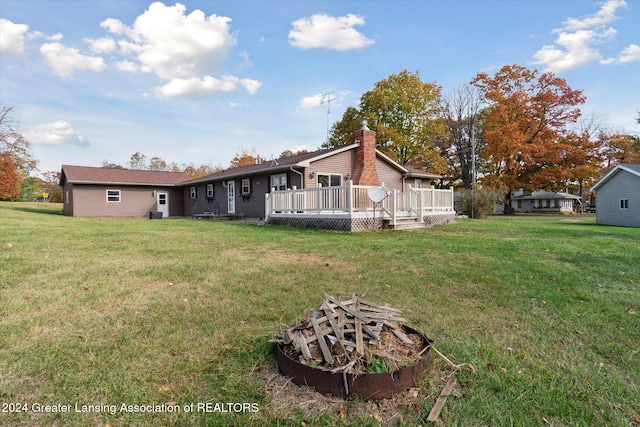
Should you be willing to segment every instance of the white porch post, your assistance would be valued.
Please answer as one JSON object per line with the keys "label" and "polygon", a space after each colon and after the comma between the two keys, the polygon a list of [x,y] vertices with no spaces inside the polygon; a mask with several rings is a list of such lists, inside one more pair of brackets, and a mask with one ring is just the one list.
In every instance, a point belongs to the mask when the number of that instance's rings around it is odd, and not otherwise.
{"label": "white porch post", "polygon": [[321,203],[321,190],[322,186],[319,182],[318,185],[316,188],[316,208],[318,215],[320,212],[321,206],[320,201]]}
{"label": "white porch post", "polygon": [[454,187],[452,186],[450,186],[450,210],[453,211],[454,211]]}
{"label": "white porch post", "polygon": [[394,227],[397,222],[397,193],[398,193],[396,189],[395,189],[393,190],[392,191],[392,207],[391,205],[392,213],[392,223]]}
{"label": "white porch post", "polygon": [[431,189],[431,211],[435,211],[435,189],[433,186]]}
{"label": "white porch post", "polygon": [[271,202],[270,197],[270,193],[265,193],[265,214],[264,218],[265,222],[266,223],[271,211],[270,206]]}
{"label": "white porch post", "polygon": [[351,180],[348,181],[347,197],[348,213],[350,217],[353,215],[353,209],[354,211],[353,202],[353,185]]}
{"label": "white porch post", "polygon": [[296,194],[295,194],[297,186],[292,186],[291,195],[291,213],[294,213],[296,209],[295,208],[295,198]]}

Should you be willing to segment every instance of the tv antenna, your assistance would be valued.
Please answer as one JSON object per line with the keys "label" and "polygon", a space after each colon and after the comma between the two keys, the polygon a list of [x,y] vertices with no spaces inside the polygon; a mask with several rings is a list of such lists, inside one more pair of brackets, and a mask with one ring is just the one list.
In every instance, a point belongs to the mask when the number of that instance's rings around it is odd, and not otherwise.
{"label": "tv antenna", "polygon": [[320,104],[323,105],[327,104],[327,118],[326,129],[327,135],[326,140],[328,143],[329,137],[329,124],[330,106],[331,102],[337,98],[331,96],[336,92],[334,91],[331,92],[327,93],[321,95],[321,99]]}

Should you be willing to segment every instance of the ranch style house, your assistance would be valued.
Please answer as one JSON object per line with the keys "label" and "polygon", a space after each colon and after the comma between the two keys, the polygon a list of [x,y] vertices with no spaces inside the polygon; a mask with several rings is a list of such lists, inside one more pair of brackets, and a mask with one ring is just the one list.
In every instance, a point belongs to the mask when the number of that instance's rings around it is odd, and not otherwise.
{"label": "ranch style house", "polygon": [[64,213],[71,216],[184,217],[203,218],[216,217],[261,219],[270,224],[344,231],[359,231],[383,226],[399,228],[420,227],[454,221],[453,189],[435,189],[431,182],[440,176],[431,173],[400,165],[375,148],[375,133],[365,127],[357,132],[354,144],[285,157],[256,164],[227,169],[192,180],[185,173],[141,171],[63,165],[60,183],[64,192]]}

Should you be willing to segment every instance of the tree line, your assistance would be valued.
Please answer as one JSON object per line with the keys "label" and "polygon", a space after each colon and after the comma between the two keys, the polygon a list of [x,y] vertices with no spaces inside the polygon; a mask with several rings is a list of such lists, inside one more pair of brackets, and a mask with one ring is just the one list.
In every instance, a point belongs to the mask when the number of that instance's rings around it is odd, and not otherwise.
{"label": "tree line", "polygon": [[[618,163],[640,163],[640,137],[627,132],[606,129],[598,116],[583,117],[580,108],[587,100],[582,91],[571,88],[566,81],[550,72],[541,73],[519,65],[506,65],[494,74],[479,73],[469,83],[460,85],[447,94],[434,82],[423,82],[420,73],[403,70],[376,83],[373,89],[363,94],[357,107],[348,107],[340,120],[333,124],[328,139],[318,148],[330,148],[354,143],[354,133],[364,125],[376,131],[376,147],[400,164],[440,174],[439,187],[457,186],[464,189],[481,188],[502,194],[506,212],[510,212],[510,197],[519,189],[530,190],[565,191],[582,196],[599,177]],[[52,195],[56,194],[59,172],[45,172],[42,179],[30,177],[38,162],[31,155],[29,142],[16,130],[12,119],[13,107],[1,106],[0,114],[0,200],[31,200],[33,195],[45,191]],[[162,159],[135,152],[126,167],[103,160],[102,167],[185,172],[194,178],[221,171],[222,166],[169,163]],[[267,161],[255,150],[242,147],[228,167],[236,167]],[[280,157],[302,153],[285,150]],[[640,124],[640,112],[635,120]]]}

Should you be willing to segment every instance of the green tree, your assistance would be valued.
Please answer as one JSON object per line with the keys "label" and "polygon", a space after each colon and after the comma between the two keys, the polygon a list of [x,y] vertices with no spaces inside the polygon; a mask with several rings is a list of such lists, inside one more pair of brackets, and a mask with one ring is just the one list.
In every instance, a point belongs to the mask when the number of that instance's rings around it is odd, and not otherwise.
{"label": "green tree", "polygon": [[398,74],[394,74],[376,83],[374,89],[365,93],[361,98],[359,109],[347,108],[341,121],[334,124],[327,145],[336,146],[353,142],[353,135],[355,130],[362,128],[362,120],[366,120],[368,127],[376,131],[376,142],[379,149],[401,164],[429,170],[437,173],[446,169],[446,161],[441,157],[438,149],[435,145],[436,141],[442,137],[445,131],[444,122],[442,118],[441,87],[433,83],[422,83],[419,72],[412,73],[404,70]]}
{"label": "green tree", "polygon": [[147,157],[145,154],[139,152],[135,152],[131,157],[129,163],[129,168],[135,170],[148,170]]}

